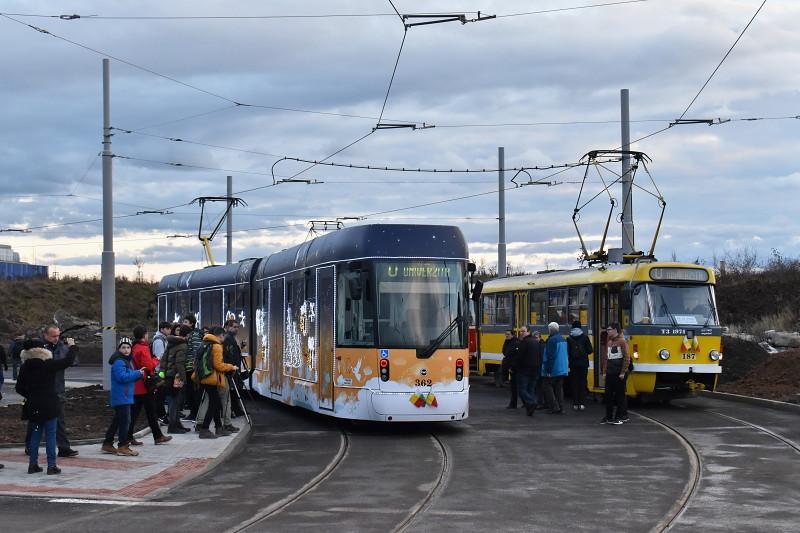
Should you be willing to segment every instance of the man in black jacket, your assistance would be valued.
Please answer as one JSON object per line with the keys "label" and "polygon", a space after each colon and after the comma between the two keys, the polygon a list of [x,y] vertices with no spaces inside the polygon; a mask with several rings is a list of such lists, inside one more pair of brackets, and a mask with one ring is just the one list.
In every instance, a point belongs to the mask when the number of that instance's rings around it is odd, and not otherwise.
{"label": "man in black jacket", "polygon": [[500,372],[504,380],[506,376],[509,376],[509,380],[511,392],[510,401],[507,408],[517,408],[517,402],[518,392],[516,376],[516,361],[518,354],[520,344],[520,340],[514,336],[510,329],[505,332],[505,340],[502,348],[503,358]]}
{"label": "man in black jacket", "polygon": [[517,384],[516,367],[520,341],[510,329],[504,332],[506,337],[503,343],[503,361],[498,372],[502,377],[503,382],[507,377],[511,387],[511,399],[508,403],[507,409],[517,409]]}
{"label": "man in black jacket", "polygon": [[540,373],[542,357],[543,347],[529,332],[527,326],[521,326],[519,333],[521,341],[516,364],[517,385],[519,394],[526,408],[526,414],[531,417],[534,412],[536,404],[536,384]]}
{"label": "man in black jacket", "polygon": [[[224,362],[236,366],[239,373],[242,364],[241,347],[237,337],[238,332],[240,325],[235,319],[228,319],[225,324],[225,329],[226,333],[223,340],[223,356]],[[227,428],[231,431],[239,431],[230,422],[231,415],[238,416],[243,416],[244,413],[239,403],[238,397],[234,391],[232,386],[228,388],[229,402],[227,408]],[[229,377],[230,381],[235,381],[239,391],[242,389],[240,379],[237,373]],[[225,406],[223,400],[223,408],[225,413]]]}
{"label": "man in black jacket", "polygon": [[589,362],[588,356],[593,353],[593,346],[588,336],[583,330],[579,321],[573,322],[569,337],[567,338],[569,359],[569,375],[572,388],[573,410],[577,411],[585,409],[585,401],[587,390],[587,374]]}

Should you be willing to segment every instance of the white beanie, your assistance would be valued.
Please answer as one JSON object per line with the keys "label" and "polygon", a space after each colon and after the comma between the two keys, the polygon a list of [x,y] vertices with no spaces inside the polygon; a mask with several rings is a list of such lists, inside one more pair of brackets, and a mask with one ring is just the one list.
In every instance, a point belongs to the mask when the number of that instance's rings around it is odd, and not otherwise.
{"label": "white beanie", "polygon": [[548,324],[548,327],[549,331],[554,332],[560,331],[559,330],[559,324],[555,322],[552,322]]}

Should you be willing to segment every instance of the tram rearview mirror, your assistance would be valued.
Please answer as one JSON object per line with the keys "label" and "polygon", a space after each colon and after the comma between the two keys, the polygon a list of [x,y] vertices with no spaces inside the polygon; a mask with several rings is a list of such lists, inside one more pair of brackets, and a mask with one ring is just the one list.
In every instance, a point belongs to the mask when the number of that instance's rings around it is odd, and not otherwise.
{"label": "tram rearview mirror", "polygon": [[478,302],[482,293],[483,283],[481,280],[476,280],[473,288],[471,298],[473,301]]}
{"label": "tram rearview mirror", "polygon": [[472,273],[476,272],[476,264],[472,262],[469,262],[467,266],[467,268],[468,272]]}

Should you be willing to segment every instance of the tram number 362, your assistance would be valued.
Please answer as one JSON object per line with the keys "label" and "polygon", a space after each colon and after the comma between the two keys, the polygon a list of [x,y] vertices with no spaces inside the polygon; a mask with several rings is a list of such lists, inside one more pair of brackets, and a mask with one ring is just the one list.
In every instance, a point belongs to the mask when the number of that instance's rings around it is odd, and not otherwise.
{"label": "tram number 362", "polygon": [[433,379],[416,379],[415,382],[415,386],[423,386],[428,387],[432,386],[433,381],[431,380]]}

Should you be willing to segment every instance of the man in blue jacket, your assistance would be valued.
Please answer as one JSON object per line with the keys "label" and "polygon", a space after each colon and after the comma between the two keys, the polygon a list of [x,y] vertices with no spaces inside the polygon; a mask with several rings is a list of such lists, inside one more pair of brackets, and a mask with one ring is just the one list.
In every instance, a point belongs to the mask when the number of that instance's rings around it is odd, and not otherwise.
{"label": "man in blue jacket", "polygon": [[559,326],[556,322],[548,323],[549,337],[545,345],[544,355],[542,361],[542,371],[543,385],[546,401],[550,406],[550,414],[563,414],[563,381],[568,372],[568,347],[566,339],[559,334]]}

